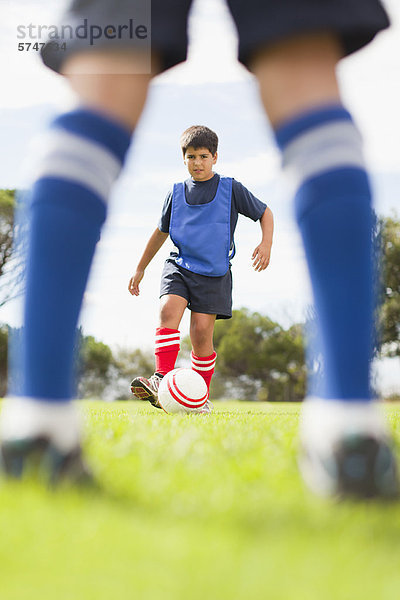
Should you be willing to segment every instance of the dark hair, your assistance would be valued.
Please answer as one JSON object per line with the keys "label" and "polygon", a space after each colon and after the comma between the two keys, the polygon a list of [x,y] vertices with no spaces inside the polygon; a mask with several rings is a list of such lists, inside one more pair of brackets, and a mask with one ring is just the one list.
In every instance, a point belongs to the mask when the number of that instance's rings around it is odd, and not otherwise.
{"label": "dark hair", "polygon": [[183,132],[180,139],[180,144],[182,149],[183,155],[185,155],[187,148],[192,146],[194,149],[203,148],[207,148],[213,156],[217,152],[218,144],[218,135],[210,129],[204,126],[197,125],[190,127]]}

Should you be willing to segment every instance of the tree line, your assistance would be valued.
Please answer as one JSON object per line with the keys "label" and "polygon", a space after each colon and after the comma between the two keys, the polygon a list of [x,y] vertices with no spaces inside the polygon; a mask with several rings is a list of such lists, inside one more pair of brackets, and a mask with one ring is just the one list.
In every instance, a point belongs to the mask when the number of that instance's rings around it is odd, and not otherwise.
{"label": "tree line", "polygon": [[[218,356],[217,366],[213,382],[212,393],[213,398],[229,397],[250,400],[288,401],[300,400],[304,397],[306,373],[302,329],[301,325],[294,325],[286,329],[261,314],[242,309],[234,311],[232,320],[217,323],[215,330],[215,345]],[[114,351],[106,344],[90,335],[86,336],[80,327],[76,334],[76,397],[81,398],[101,398],[105,400],[126,400],[130,398],[129,384],[134,375],[148,376],[154,372],[154,356],[151,350],[119,348]],[[0,397],[6,393],[6,385],[9,339],[13,348],[17,348],[22,339],[23,331],[3,324],[0,328]],[[190,366],[190,338],[183,339],[177,366]],[[10,385],[13,390],[18,390],[20,378],[19,365],[13,365]]]}
{"label": "tree line", "polygon": [[[311,309],[307,324],[302,323],[294,324],[286,328],[265,315],[243,308],[233,312],[233,319],[216,322],[214,340],[218,358],[211,391],[213,398],[225,397],[264,401],[297,401],[304,398],[307,370],[314,369],[314,376],[318,377],[324,369],[319,356],[306,356],[304,344],[305,331],[313,332],[314,315]],[[76,337],[76,366],[77,396],[101,398],[108,400],[121,400],[130,398],[129,383],[133,376],[139,374],[150,375],[154,369],[154,358],[151,351],[122,348],[115,350],[91,336],[86,336],[80,328]],[[379,335],[375,342],[375,355],[380,356],[400,356],[400,220],[395,214],[391,217],[377,218],[373,234],[373,241],[376,269],[376,318]],[[22,292],[23,255],[26,225],[22,218],[15,225],[15,209],[16,203],[14,190],[0,190],[0,306]],[[0,328],[0,396],[5,394],[7,385],[6,380],[10,328],[4,323]],[[190,341],[187,337],[182,343],[178,366],[190,365]],[[19,337],[21,332],[11,332],[14,336]]]}

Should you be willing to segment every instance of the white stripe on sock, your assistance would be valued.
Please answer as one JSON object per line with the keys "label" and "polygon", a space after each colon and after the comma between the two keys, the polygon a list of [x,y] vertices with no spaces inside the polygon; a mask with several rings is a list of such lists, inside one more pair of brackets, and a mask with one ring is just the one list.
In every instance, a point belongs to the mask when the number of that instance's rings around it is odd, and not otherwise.
{"label": "white stripe on sock", "polygon": [[216,355],[211,359],[203,360],[200,356],[199,358],[195,358],[192,353],[191,357],[191,361],[192,367],[194,370],[203,371],[209,371],[214,369],[216,362],[217,357]]}
{"label": "white stripe on sock", "polygon": [[321,173],[343,167],[365,168],[365,164],[362,151],[362,140],[359,131],[351,121],[335,122],[319,126],[299,136],[287,145],[283,153],[283,165],[290,175],[294,177],[296,185],[300,185],[304,181]]}
{"label": "white stripe on sock", "polygon": [[193,370],[198,371],[210,371],[214,369],[215,365],[215,362],[214,364],[206,366],[203,367],[198,365],[192,364]]}
{"label": "white stripe on sock", "polygon": [[113,153],[98,143],[89,140],[79,135],[70,133],[62,129],[55,129],[42,136],[35,151],[36,155],[35,166],[30,176],[36,180],[45,177],[51,177],[68,180],[88,188],[99,196],[106,202],[109,196],[111,187],[121,171],[122,164]]}
{"label": "white stripe on sock", "polygon": [[215,364],[216,360],[216,358],[210,360],[204,361],[193,359],[191,361],[193,365],[199,365],[201,366]]}
{"label": "white stripe on sock", "polygon": [[175,339],[180,339],[180,334],[178,333],[173,333],[171,334],[159,334],[155,336],[156,341],[161,341],[170,339],[174,338]]}
{"label": "white stripe on sock", "polygon": [[179,338],[178,340],[174,340],[158,343],[155,344],[155,349],[168,346],[172,346],[176,345],[179,346]]}

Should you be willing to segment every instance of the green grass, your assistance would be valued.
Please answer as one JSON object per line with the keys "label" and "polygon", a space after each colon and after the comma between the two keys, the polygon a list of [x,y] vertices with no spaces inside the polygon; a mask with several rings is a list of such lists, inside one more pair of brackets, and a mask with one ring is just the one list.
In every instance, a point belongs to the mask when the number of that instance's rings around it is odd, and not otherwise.
{"label": "green grass", "polygon": [[[305,491],[297,471],[296,454],[299,406],[243,403],[219,403],[213,415],[170,416],[138,403],[87,403],[81,403],[87,430],[86,451],[101,486],[99,492],[65,489],[53,493],[27,481],[18,484],[2,483],[0,490],[0,600],[207,600],[393,600],[400,597],[400,505],[336,503],[319,500]],[[400,440],[400,406],[392,404],[386,408],[396,440]]]}

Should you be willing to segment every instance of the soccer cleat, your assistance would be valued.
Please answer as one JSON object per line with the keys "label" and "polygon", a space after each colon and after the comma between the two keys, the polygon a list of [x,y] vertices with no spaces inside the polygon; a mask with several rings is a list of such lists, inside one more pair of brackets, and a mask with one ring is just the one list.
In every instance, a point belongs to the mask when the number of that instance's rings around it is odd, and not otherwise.
{"label": "soccer cleat", "polygon": [[5,441],[1,443],[0,453],[1,465],[4,474],[11,478],[21,479],[26,476],[34,476],[53,487],[63,481],[67,481],[78,484],[88,484],[93,481],[89,470],[83,459],[80,446],[66,453],[61,452],[47,439],[43,437],[36,437],[17,441]]}
{"label": "soccer cleat", "polygon": [[87,484],[92,483],[92,478],[89,470],[83,458],[80,443],[81,433],[77,411],[72,403],[51,403],[18,397],[5,400],[1,414],[0,427],[1,438],[0,449],[0,466],[5,476],[18,479],[28,476],[34,477],[52,486],[65,481],[78,484]]}
{"label": "soccer cleat", "polygon": [[359,499],[380,498],[386,500],[395,499],[399,493],[396,462],[391,447],[390,438],[386,428],[384,418],[376,403],[357,401],[344,402],[314,399],[305,401],[301,419],[299,465],[304,481],[313,492],[322,496]]}
{"label": "soccer cleat", "polygon": [[141,400],[148,401],[155,407],[161,409],[162,408],[158,401],[158,391],[160,383],[163,378],[162,374],[156,372],[148,379],[144,377],[137,377],[132,380],[131,385],[131,393]]}

